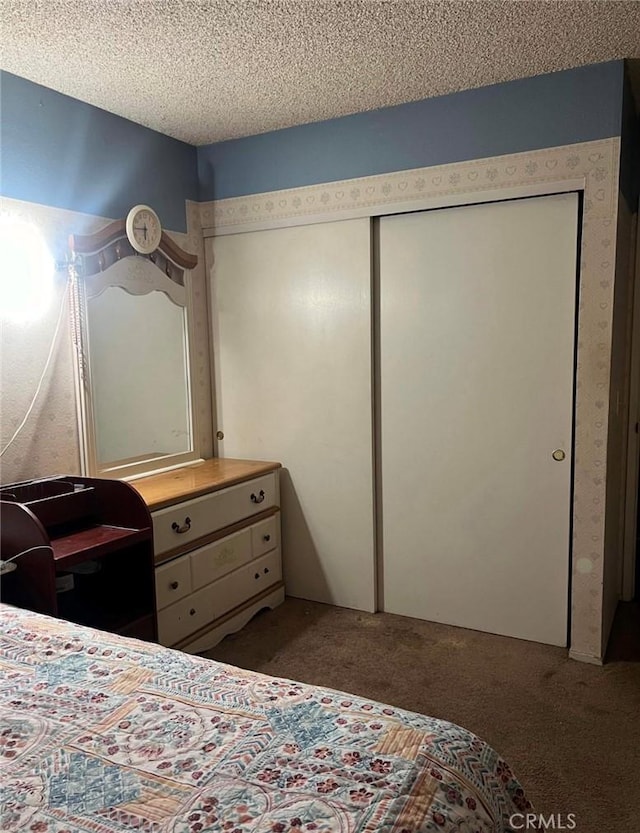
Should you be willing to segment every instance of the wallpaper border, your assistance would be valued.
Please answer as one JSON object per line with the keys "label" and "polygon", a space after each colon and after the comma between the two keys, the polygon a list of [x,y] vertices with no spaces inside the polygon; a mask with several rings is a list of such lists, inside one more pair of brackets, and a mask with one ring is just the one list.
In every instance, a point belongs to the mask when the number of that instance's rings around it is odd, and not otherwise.
{"label": "wallpaper border", "polygon": [[484,201],[573,190],[584,191],[580,261],[577,359],[572,556],[571,585],[570,656],[585,661],[600,662],[602,658],[603,598],[608,420],[619,177],[620,138],[614,138],[311,186],[200,203],[200,220],[205,237],[305,223],[323,222]]}
{"label": "wallpaper border", "polygon": [[609,216],[617,203],[617,180],[611,177],[611,150],[615,145],[619,151],[620,139],[610,139],[404,171],[200,203],[200,220],[205,237],[299,223],[337,220],[421,209],[435,205],[459,204],[461,197],[468,203],[474,196],[479,201],[505,198],[505,189],[536,194],[549,193],[560,183],[585,190],[585,210],[595,217]]}

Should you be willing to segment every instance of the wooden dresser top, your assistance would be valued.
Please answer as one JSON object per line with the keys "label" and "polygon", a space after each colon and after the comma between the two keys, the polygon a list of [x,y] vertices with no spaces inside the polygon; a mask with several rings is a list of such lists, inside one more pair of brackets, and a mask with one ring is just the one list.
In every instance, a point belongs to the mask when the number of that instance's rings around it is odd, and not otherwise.
{"label": "wooden dresser top", "polygon": [[178,502],[222,489],[235,484],[249,480],[280,468],[281,464],[276,462],[257,461],[222,458],[213,458],[202,462],[130,481],[130,485],[138,491],[151,511],[172,505]]}

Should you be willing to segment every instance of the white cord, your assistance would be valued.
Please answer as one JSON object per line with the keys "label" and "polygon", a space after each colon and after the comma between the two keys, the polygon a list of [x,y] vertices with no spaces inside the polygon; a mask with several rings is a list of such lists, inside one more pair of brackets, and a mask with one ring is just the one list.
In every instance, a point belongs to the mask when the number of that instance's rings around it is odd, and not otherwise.
{"label": "white cord", "polygon": [[0,452],[1,458],[17,437],[25,425],[34,407],[49,367],[57,340],[66,305],[69,287],[69,281],[67,281],[62,298],[60,310],[55,330],[47,358],[34,395],[30,405],[22,421],[7,444]]}
{"label": "white cord", "polygon": [[5,575],[14,571],[17,569],[17,565],[12,563],[16,559],[25,554],[35,550],[46,549],[53,552],[52,547],[48,545],[38,545],[20,552],[8,559],[4,560],[0,560],[0,576]]}
{"label": "white cord", "polygon": [[53,552],[53,548],[49,545],[39,545],[27,549],[20,552],[10,558],[0,561],[0,564],[6,564],[11,562],[23,555],[36,550],[45,549]]}

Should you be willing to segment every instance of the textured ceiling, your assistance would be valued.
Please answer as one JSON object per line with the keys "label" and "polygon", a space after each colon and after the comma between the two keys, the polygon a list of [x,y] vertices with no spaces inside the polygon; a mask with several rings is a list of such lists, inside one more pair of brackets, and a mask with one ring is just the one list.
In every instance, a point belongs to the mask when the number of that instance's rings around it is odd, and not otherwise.
{"label": "textured ceiling", "polygon": [[4,69],[196,145],[285,127],[522,77],[620,57],[640,57],[640,2],[585,1],[427,2],[415,0],[96,0],[0,0],[0,34]]}

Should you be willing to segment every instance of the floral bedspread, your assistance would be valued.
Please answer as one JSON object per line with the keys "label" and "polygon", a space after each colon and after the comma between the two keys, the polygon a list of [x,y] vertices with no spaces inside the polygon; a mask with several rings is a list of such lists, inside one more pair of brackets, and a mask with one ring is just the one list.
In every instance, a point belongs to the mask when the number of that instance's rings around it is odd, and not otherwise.
{"label": "floral bedspread", "polygon": [[318,833],[398,833],[510,831],[509,818],[530,806],[507,764],[484,742],[458,726],[338,692],[261,675],[154,645],[124,638],[2,605],[0,618],[0,830],[40,833],[143,831],[150,833],[275,833],[311,831]]}

